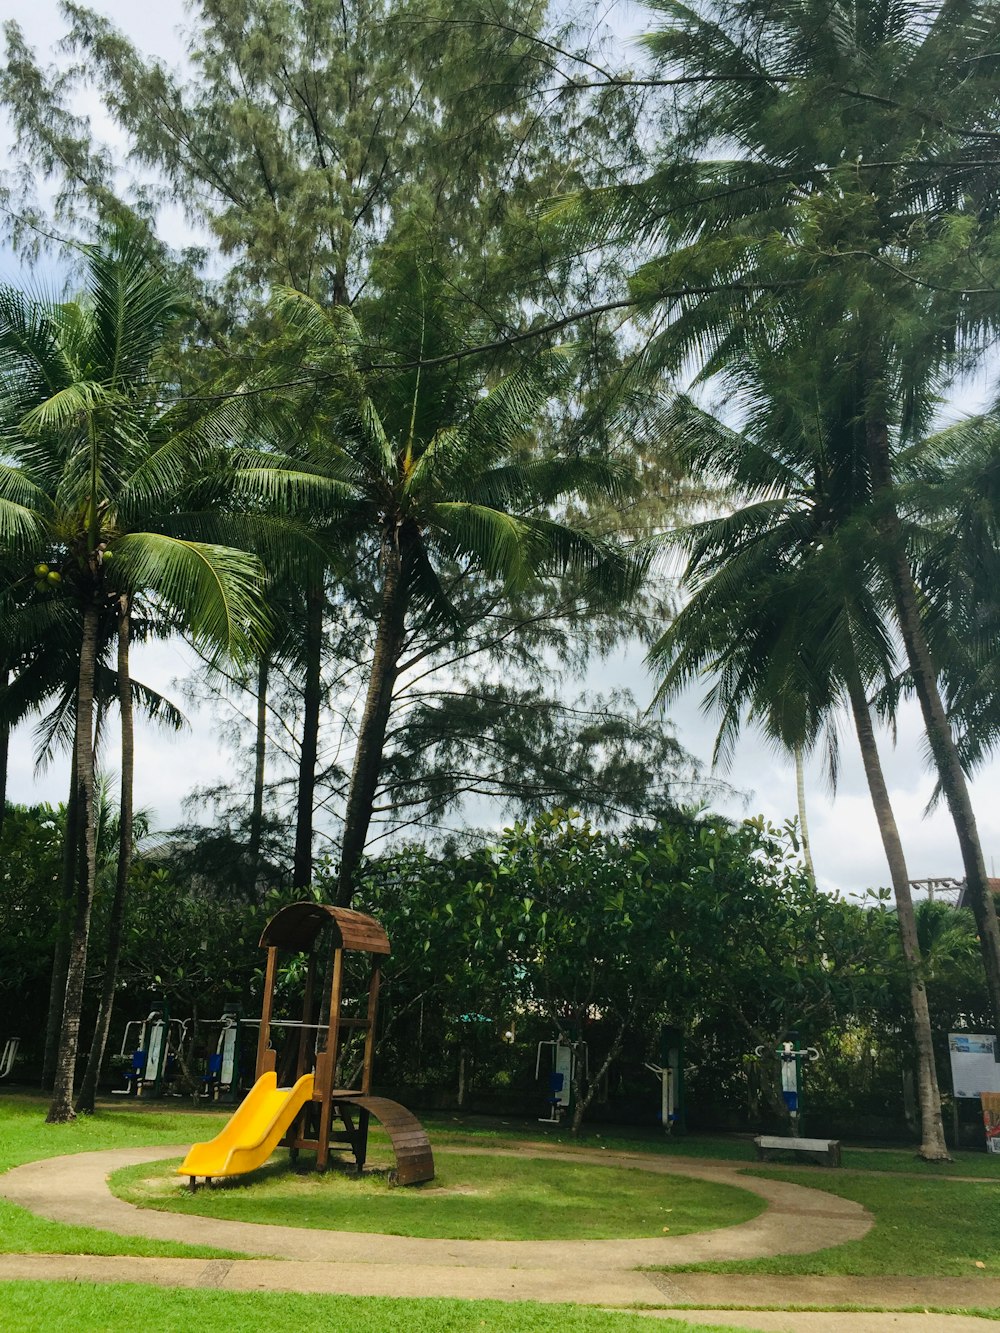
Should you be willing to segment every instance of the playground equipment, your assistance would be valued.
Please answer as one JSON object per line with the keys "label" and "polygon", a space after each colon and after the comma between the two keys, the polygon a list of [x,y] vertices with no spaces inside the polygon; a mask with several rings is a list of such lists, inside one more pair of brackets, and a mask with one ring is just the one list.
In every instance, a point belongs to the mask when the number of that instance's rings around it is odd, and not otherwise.
{"label": "playground equipment", "polygon": [[218,1136],[209,1142],[193,1145],[180,1171],[190,1176],[193,1184],[196,1176],[223,1177],[247,1173],[258,1168],[270,1157],[289,1126],[313,1095],[314,1080],[311,1074],[305,1075],[290,1089],[278,1089],[276,1074],[272,1072],[263,1075]]}
{"label": "playground equipment", "polygon": [[543,1048],[551,1048],[552,1065],[548,1075],[548,1104],[550,1112],[549,1117],[539,1118],[539,1123],[559,1124],[563,1115],[571,1108],[574,1075],[578,1059],[582,1060],[585,1074],[589,1075],[587,1043],[582,1041],[573,1041],[560,1034],[556,1039],[538,1042],[536,1061],[536,1081],[540,1076]]}
{"label": "playground equipment", "polygon": [[[821,1057],[816,1047],[799,1047],[795,1039],[797,1034],[791,1033],[791,1040],[783,1041],[780,1046],[772,1052],[779,1058],[781,1072],[782,1096],[789,1113],[793,1138],[797,1136],[802,1103],[801,1098],[803,1061],[814,1062]],[[762,1045],[755,1048],[755,1053],[759,1059],[769,1050],[766,1046]]]}
{"label": "playground equipment", "polygon": [[172,1081],[175,1063],[175,1051],[183,1039],[187,1024],[186,1020],[171,1020],[165,1009],[151,1011],[144,1019],[131,1021],[126,1024],[120,1053],[121,1057],[130,1057],[130,1063],[124,1071],[125,1088],[113,1089],[114,1095],[157,1096],[162,1094],[164,1087]]}
{"label": "playground equipment", "polygon": [[11,1073],[15,1062],[20,1041],[20,1037],[10,1037],[6,1040],[0,1060],[0,1079],[8,1078]]}
{"label": "playground equipment", "polygon": [[[326,1169],[331,1148],[351,1152],[359,1174],[365,1165],[370,1117],[374,1115],[387,1131],[395,1154],[397,1184],[410,1184],[434,1178],[433,1156],[427,1134],[412,1113],[393,1101],[370,1094],[381,963],[391,950],[383,927],[370,916],[329,905],[303,901],[283,908],[267,923],[259,943],[268,950],[256,1060],[256,1083],[223,1130],[211,1142],[194,1145],[178,1170],[195,1188],[198,1177],[232,1176],[254,1170],[281,1144],[289,1148],[294,1161],[301,1149],[315,1151],[317,1168]],[[276,1019],[273,1013],[279,949],[309,953],[301,1020]],[[345,953],[351,951],[371,957],[365,1014],[347,1015],[343,994]],[[326,927],[334,937],[327,1021],[313,1022],[317,938]],[[344,1088],[335,1086],[347,1036],[354,1030],[365,1035],[359,1088]],[[271,1044],[272,1029],[286,1028],[296,1035],[294,1085],[278,1088],[277,1053]],[[334,1129],[336,1119],[344,1128]]]}
{"label": "playground equipment", "polygon": [[201,1077],[202,1095],[218,1101],[223,1094],[234,1093],[239,1083],[240,1049],[240,1018],[236,1012],[226,1012],[217,1020],[220,1029],[214,1050],[209,1053],[204,1073]]}
{"label": "playground equipment", "polygon": [[678,1028],[664,1028],[661,1034],[660,1065],[647,1062],[645,1067],[661,1078],[661,1101],[660,1118],[664,1132],[668,1134],[683,1122],[683,1089],[682,1034]]}

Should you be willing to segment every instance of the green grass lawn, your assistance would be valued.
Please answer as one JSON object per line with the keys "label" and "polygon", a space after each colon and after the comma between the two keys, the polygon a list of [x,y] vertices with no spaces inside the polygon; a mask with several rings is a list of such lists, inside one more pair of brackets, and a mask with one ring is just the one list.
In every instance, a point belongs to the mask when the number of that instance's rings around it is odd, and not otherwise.
{"label": "green grass lawn", "polygon": [[269,1327],[277,1329],[305,1328],[334,1330],[338,1333],[372,1333],[376,1330],[404,1330],[408,1333],[552,1333],[650,1333],[650,1328],[667,1333],[744,1333],[739,1327],[682,1323],[671,1319],[651,1321],[637,1314],[605,1312],[566,1304],[331,1296],[284,1293],[236,1293],[114,1284],[13,1282],[0,1285],[4,1333],[34,1333],[42,1326],[50,1333],[109,1333],[125,1328],[141,1328],[144,1333],[188,1333],[194,1328],[211,1329],[213,1333],[245,1333],[249,1329]]}
{"label": "green grass lawn", "polygon": [[[264,1325],[336,1328],[339,1333],[372,1333],[372,1329],[403,1328],[412,1333],[546,1333],[555,1324],[566,1333],[645,1333],[650,1321],[628,1313],[612,1314],[574,1306],[449,1300],[398,1300],[256,1292],[242,1293],[80,1282],[0,1282],[3,1333],[33,1333],[42,1324],[53,1333],[101,1332],[140,1326],[147,1333],[188,1333],[192,1327],[212,1328],[213,1333],[237,1333]],[[44,1125],[45,1099],[0,1093],[0,1171],[34,1160],[90,1150],[160,1144],[173,1146],[216,1135],[228,1111],[196,1112],[155,1104],[145,1109],[131,1102],[60,1127]],[[5,1252],[190,1257],[236,1257],[224,1251],[134,1238],[46,1221],[0,1199],[0,1249]],[[719,1333],[718,1328],[666,1320],[656,1323],[666,1333]]]}
{"label": "green grass lawn", "polygon": [[[656,1130],[595,1130],[591,1127],[577,1139],[565,1128],[544,1128],[503,1121],[466,1119],[455,1117],[424,1117],[424,1122],[436,1145],[471,1143],[514,1148],[523,1146],[526,1139],[562,1151],[599,1150],[652,1153],[666,1157],[702,1157],[707,1159],[756,1163],[757,1157],[752,1135],[721,1135],[695,1134],[673,1137]],[[955,1152],[953,1162],[929,1163],[922,1161],[914,1150],[855,1147],[842,1147],[843,1167],[859,1171],[916,1175],[922,1178],[969,1176],[1000,1181],[1000,1155],[974,1151]]]}
{"label": "green grass lawn", "polygon": [[[667,1140],[639,1134],[609,1134],[590,1134],[582,1147],[745,1160],[748,1170],[824,1190],[858,1201],[876,1216],[876,1225],[867,1238],[812,1255],[702,1266],[713,1270],[780,1273],[1000,1276],[1000,1161],[985,1154],[967,1154],[940,1168],[921,1163],[908,1151],[845,1150],[846,1170],[752,1166],[753,1144],[744,1139],[702,1138]],[[66,1126],[44,1126],[45,1101],[5,1092],[0,1093],[0,1169],[43,1157],[107,1147],[162,1144],[167,1147],[214,1136],[227,1113],[164,1109],[162,1104],[117,1106]],[[117,1236],[113,1234],[41,1221],[19,1208],[0,1202],[0,1248],[10,1252],[33,1252],[209,1256],[221,1252]],[[445,1184],[459,1155],[447,1153],[448,1146],[520,1146],[541,1141],[562,1149],[575,1147],[563,1132],[545,1135],[536,1127],[497,1122],[477,1128],[450,1116],[429,1121]],[[604,1168],[580,1167],[584,1182],[618,1180],[629,1190],[648,1184],[663,1189],[661,1178],[633,1172],[604,1173]],[[196,1195],[198,1205],[208,1197],[213,1208],[236,1201],[237,1216],[246,1217],[246,1188]],[[452,1202],[458,1209],[483,1206],[487,1214],[507,1212],[481,1195],[455,1196]],[[398,1208],[411,1210],[421,1191],[396,1190],[387,1196]],[[353,1188],[357,1182],[313,1181],[302,1177],[304,1210],[314,1208],[308,1192],[335,1182]],[[664,1215],[673,1235],[692,1226],[677,1212]],[[545,1208],[553,1224],[561,1209],[557,1203]],[[363,1229],[358,1216],[340,1225]],[[467,1157],[462,1170],[474,1163],[491,1159]],[[607,1207],[603,1190],[594,1211]],[[463,1219],[461,1235],[474,1234]],[[382,1201],[373,1195],[370,1207],[381,1207]],[[569,1211],[582,1212],[584,1205],[573,1203]],[[740,1191],[733,1202],[748,1198]],[[968,1182],[954,1176],[976,1177]]]}
{"label": "green grass lawn", "polygon": [[0,1171],[26,1162],[92,1150],[146,1146],[159,1143],[184,1145],[196,1138],[215,1136],[231,1111],[204,1112],[174,1109],[169,1103],[142,1104],[136,1102],[80,1117],[66,1125],[48,1125],[43,1123],[49,1099],[2,1093],[0,1097]]}
{"label": "green grass lawn", "polygon": [[[146,1111],[131,1107],[80,1117],[68,1125],[45,1125],[46,1099],[0,1094],[0,1172],[33,1160],[99,1149],[157,1144],[171,1145],[188,1143],[193,1137],[208,1137],[216,1134],[222,1123],[219,1116],[154,1110]],[[128,1238],[90,1228],[65,1225],[41,1218],[0,1198],[0,1250],[9,1253],[42,1253],[161,1256],[170,1257],[232,1257],[228,1251],[139,1238]]]}
{"label": "green grass lawn", "polygon": [[127,1168],[112,1175],[112,1190],[120,1197],[141,1206],[230,1220],[446,1239],[573,1240],[685,1234],[749,1220],[763,1210],[763,1200],[745,1191],[713,1183],[588,1163],[464,1155],[459,1151],[437,1151],[435,1180],[419,1187],[390,1188],[384,1174],[357,1179],[332,1172],[324,1175],[290,1170],[280,1151],[271,1165],[244,1178],[191,1194],[184,1179],[173,1174],[179,1159]]}
{"label": "green grass lawn", "polygon": [[977,1277],[1000,1277],[1000,1191],[992,1180],[913,1179],[891,1173],[825,1172],[760,1167],[750,1174],[806,1185],[861,1203],[875,1216],[876,1224],[864,1238],[810,1254],[682,1266],[689,1271],[760,1273],[919,1276],[958,1276],[970,1279],[970,1301]]}

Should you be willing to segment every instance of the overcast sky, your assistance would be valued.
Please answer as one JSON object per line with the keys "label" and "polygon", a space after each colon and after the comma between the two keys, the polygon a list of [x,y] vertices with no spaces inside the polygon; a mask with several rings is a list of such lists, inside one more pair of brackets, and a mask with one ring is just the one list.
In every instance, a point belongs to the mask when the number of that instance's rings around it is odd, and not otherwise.
{"label": "overcast sky", "polygon": [[[851,893],[889,882],[853,734],[846,725],[842,729],[842,771],[836,796],[828,790],[818,759],[807,766],[807,797],[811,838],[818,879],[826,887]],[[943,809],[924,815],[933,785],[928,775],[921,727],[915,706],[905,706],[901,713],[895,747],[883,736],[884,763],[911,873],[915,877],[960,875],[960,860],[949,818]],[[228,770],[227,757],[213,734],[211,716],[198,715],[189,730],[176,738],[142,730],[137,755],[137,804],[153,809],[158,827],[170,827],[180,816],[180,800],[194,788],[223,778]],[[741,741],[727,778],[741,794],[721,804],[733,815],[762,813],[779,824],[796,812],[793,767],[749,732]],[[135,0],[99,0],[94,6],[124,28],[143,50],[175,63],[181,59],[180,27],[184,21],[183,0],[162,0],[156,5],[137,4]],[[13,801],[65,800],[69,764],[60,760],[44,775],[33,772],[31,731],[23,729],[13,737],[8,794]],[[65,28],[56,0],[4,0],[1,17],[16,19],[36,48],[51,52]],[[983,770],[972,788],[988,868],[1000,867],[1000,769],[995,763]],[[190,665],[186,650],[179,646],[137,651],[136,676],[176,696],[172,683],[186,675]],[[680,701],[671,711],[682,744],[707,763],[715,733],[713,722],[702,715],[697,694]],[[652,689],[638,651],[621,651],[594,675],[602,691],[616,684],[628,685],[642,704],[648,703]],[[642,28],[642,10],[638,5],[611,4],[608,14],[623,37]],[[954,413],[979,406],[989,388],[982,377],[955,399]],[[0,249],[0,278],[18,280],[15,258]],[[98,127],[105,123],[97,101],[85,104]],[[7,127],[0,120],[0,144],[8,139]],[[186,238],[169,234],[165,238],[176,243]]]}

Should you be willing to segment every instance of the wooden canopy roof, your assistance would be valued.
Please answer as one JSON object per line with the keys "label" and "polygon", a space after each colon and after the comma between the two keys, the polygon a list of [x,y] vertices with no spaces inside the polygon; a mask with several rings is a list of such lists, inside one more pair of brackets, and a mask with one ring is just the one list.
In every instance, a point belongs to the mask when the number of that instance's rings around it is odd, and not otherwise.
{"label": "wooden canopy roof", "polygon": [[267,924],[260,939],[260,946],[308,951],[324,926],[333,923],[335,947],[388,956],[392,950],[383,927],[373,917],[348,909],[307,901],[284,906]]}

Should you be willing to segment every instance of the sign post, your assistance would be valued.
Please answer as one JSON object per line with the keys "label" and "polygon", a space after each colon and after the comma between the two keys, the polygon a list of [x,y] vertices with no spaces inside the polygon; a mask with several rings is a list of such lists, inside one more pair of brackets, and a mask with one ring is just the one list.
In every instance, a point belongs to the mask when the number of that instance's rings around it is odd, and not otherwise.
{"label": "sign post", "polygon": [[954,1097],[953,1109],[955,1142],[959,1142],[959,1122],[958,1099],[978,1099],[981,1103],[988,1152],[1000,1153],[1000,1064],[998,1060],[998,1046],[994,1034],[960,1033],[948,1033],[948,1039]]}

